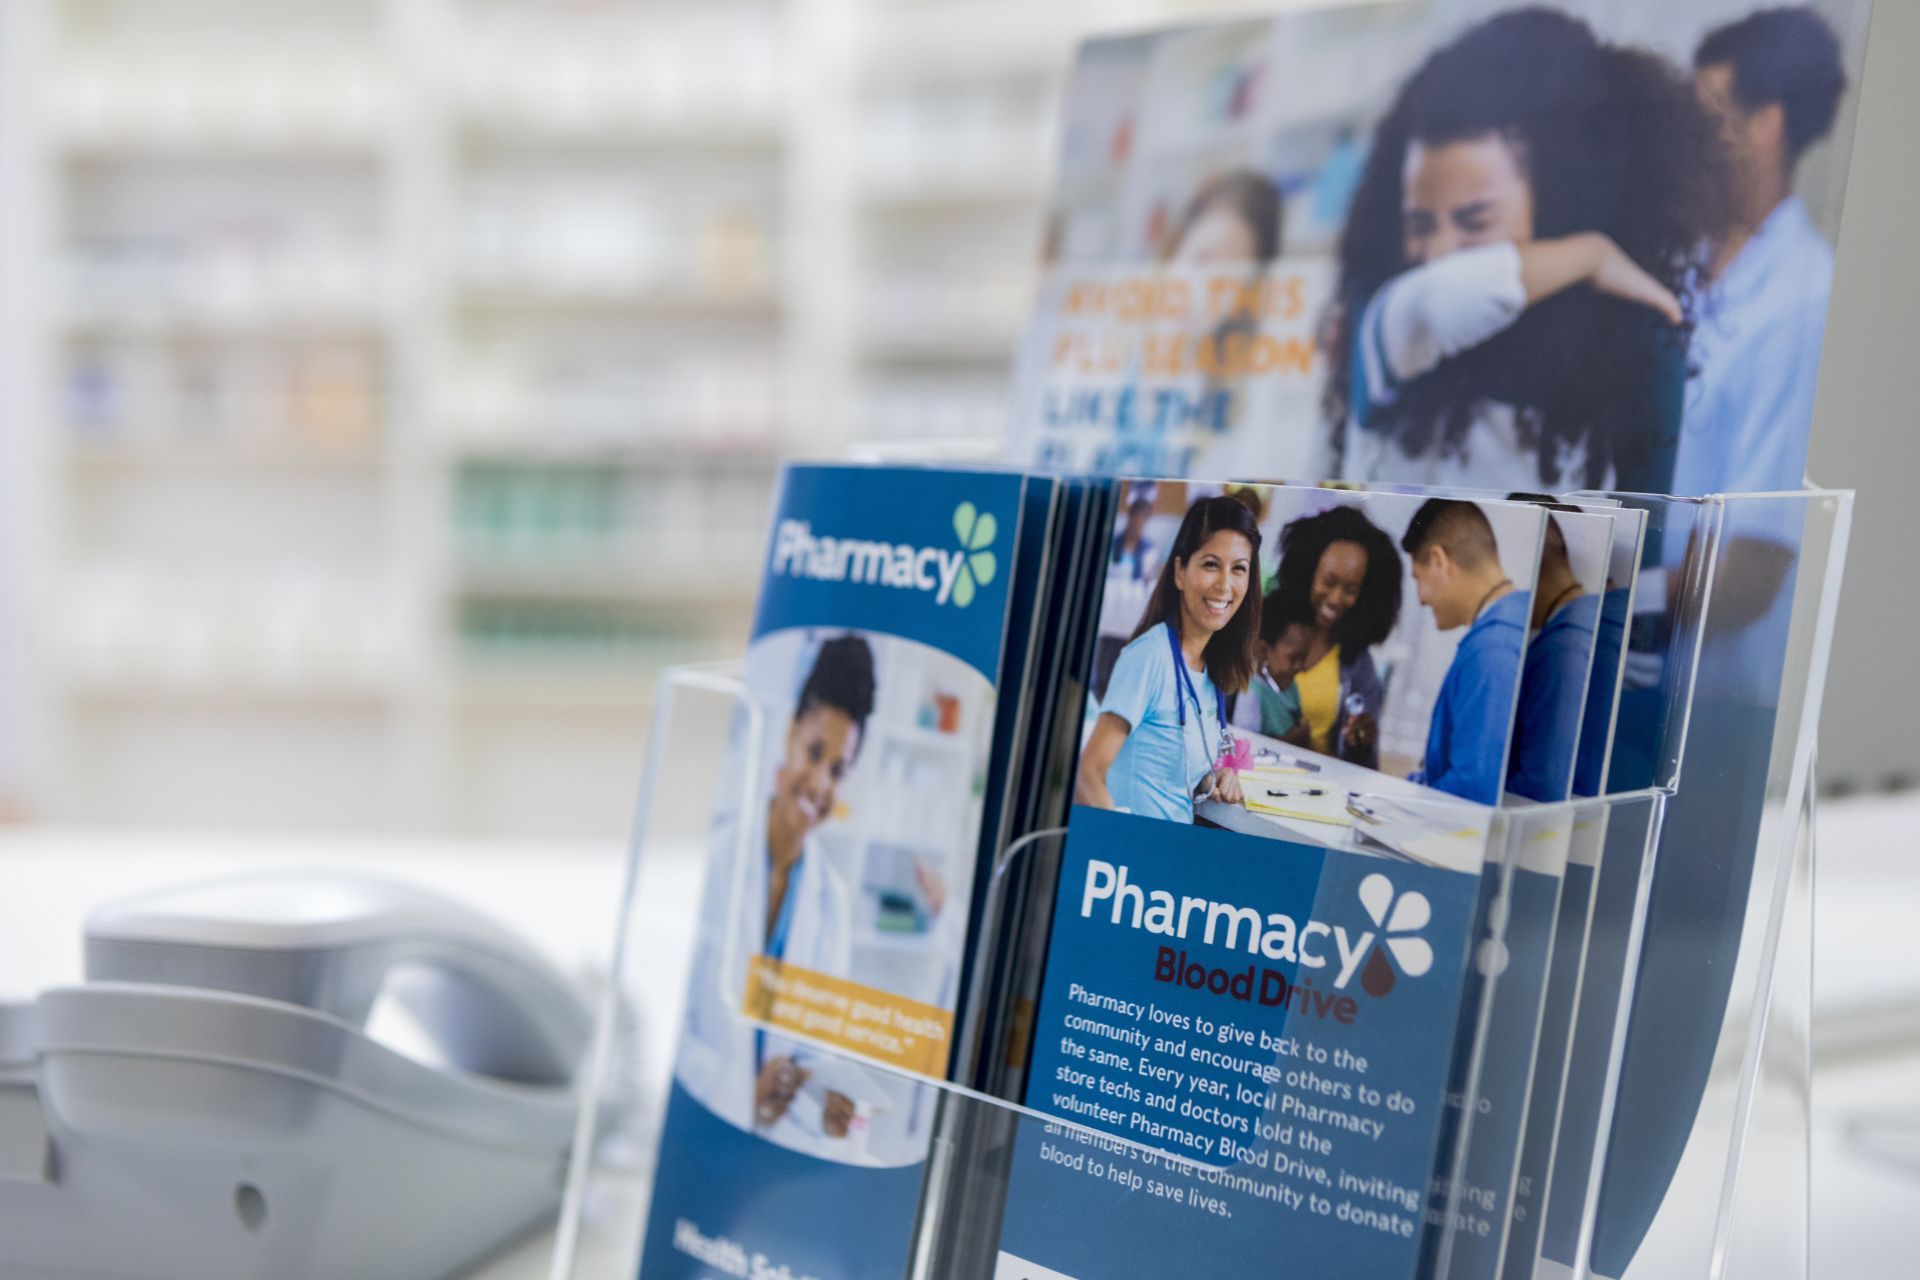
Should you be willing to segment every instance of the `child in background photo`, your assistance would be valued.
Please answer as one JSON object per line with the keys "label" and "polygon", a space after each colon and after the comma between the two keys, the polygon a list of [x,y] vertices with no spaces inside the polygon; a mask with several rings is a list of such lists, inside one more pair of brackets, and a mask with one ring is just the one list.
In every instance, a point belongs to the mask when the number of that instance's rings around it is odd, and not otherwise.
{"label": "child in background photo", "polygon": [[1218,175],[1205,182],[1189,201],[1161,256],[1166,264],[1181,267],[1201,267],[1243,264],[1258,269],[1281,254],[1285,206],[1273,181],[1252,170],[1236,169]]}
{"label": "child in background photo", "polygon": [[1499,802],[1505,776],[1506,752],[1531,611],[1531,593],[1517,589],[1502,567],[1496,537],[1486,514],[1473,502],[1433,498],[1420,506],[1400,544],[1410,557],[1418,596],[1442,631],[1468,627],[1440,688],[1431,719],[1422,773],[1413,780],[1474,802],[1489,805]]}
{"label": "child in background photo", "polygon": [[1314,616],[1303,600],[1274,593],[1263,599],[1259,637],[1255,651],[1255,671],[1247,693],[1237,698],[1231,719],[1234,726],[1302,747],[1309,746],[1309,732],[1302,713],[1295,677],[1303,669],[1315,635]]}

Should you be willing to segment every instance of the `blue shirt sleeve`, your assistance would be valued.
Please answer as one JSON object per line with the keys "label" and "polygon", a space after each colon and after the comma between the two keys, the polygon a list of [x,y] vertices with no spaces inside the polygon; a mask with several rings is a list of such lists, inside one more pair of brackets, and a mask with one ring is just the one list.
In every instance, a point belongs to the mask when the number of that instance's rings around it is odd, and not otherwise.
{"label": "blue shirt sleeve", "polygon": [[1504,776],[1508,731],[1512,721],[1517,670],[1503,646],[1489,651],[1488,647],[1463,645],[1443,689],[1443,704],[1435,713],[1446,717],[1449,729],[1444,756],[1428,762],[1427,785],[1477,803],[1490,805],[1498,803]]}
{"label": "blue shirt sleeve", "polygon": [[[1102,703],[1102,712],[1115,714],[1127,722],[1131,731],[1144,724],[1151,710],[1164,700],[1162,688],[1168,665],[1166,653],[1158,655],[1161,660],[1155,663],[1151,645],[1135,641],[1127,645],[1119,655],[1109,679],[1106,695]],[[1150,640],[1153,633],[1149,633],[1141,640]]]}
{"label": "blue shirt sleeve", "polygon": [[1513,735],[1512,766],[1506,787],[1515,794],[1542,802],[1564,801],[1568,796],[1585,689],[1586,666],[1590,660],[1590,646],[1579,644],[1586,632],[1567,636],[1539,637],[1528,651]]}
{"label": "blue shirt sleeve", "polygon": [[1605,774],[1610,729],[1620,690],[1620,662],[1630,594],[1626,588],[1615,588],[1604,596],[1581,727],[1573,791],[1580,796],[1599,795]]}

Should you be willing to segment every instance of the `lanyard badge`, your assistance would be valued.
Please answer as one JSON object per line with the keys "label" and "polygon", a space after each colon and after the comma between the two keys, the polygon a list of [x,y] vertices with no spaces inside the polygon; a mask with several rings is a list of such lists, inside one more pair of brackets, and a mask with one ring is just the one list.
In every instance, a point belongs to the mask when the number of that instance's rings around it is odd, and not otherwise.
{"label": "lanyard badge", "polygon": [[[1173,665],[1184,697],[1177,691],[1178,722],[1183,754],[1186,745],[1185,730],[1187,704],[1191,701],[1197,722],[1201,725],[1204,740],[1204,720],[1203,709],[1180,647],[1178,632],[1172,621],[1165,623]],[[1216,722],[1219,733],[1219,744],[1214,763],[1218,764],[1232,757],[1236,749],[1234,740],[1228,728],[1224,694],[1215,688]]]}

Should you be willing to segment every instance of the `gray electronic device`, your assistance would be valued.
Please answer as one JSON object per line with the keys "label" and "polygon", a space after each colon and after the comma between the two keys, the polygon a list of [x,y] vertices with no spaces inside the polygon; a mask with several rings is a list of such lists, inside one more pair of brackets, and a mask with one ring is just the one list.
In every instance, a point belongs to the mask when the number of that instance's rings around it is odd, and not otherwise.
{"label": "gray electronic device", "polygon": [[[571,982],[498,924],[445,897],[385,879],[284,872],[196,884],[103,906],[86,923],[84,984],[50,989],[26,1004],[0,1004],[0,1277],[112,1277],[116,1280],[354,1280],[437,1280],[459,1274],[550,1217],[559,1201],[577,1108],[576,1079],[591,1037],[591,1012]],[[414,1032],[409,1053],[368,1033],[375,1010]]]}

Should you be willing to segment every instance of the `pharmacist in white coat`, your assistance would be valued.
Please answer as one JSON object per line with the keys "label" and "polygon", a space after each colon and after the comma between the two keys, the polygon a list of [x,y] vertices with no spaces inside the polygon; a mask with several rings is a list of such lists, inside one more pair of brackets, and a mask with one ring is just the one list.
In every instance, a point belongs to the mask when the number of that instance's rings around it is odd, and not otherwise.
{"label": "pharmacist in white coat", "polygon": [[761,955],[823,974],[846,977],[851,961],[851,909],[849,892],[815,835],[833,811],[837,788],[855,761],[874,702],[874,658],[866,640],[843,634],[820,646],[784,734],[767,804],[752,814],[751,838],[741,844],[741,815],[725,815],[715,824],[703,912],[677,1075],[682,1086],[727,1122],[795,1148],[832,1156],[848,1135],[856,1101],[836,1089],[821,1090],[804,1123],[793,1111],[813,1073],[804,1047],[751,1026],[740,1017],[749,957]]}

